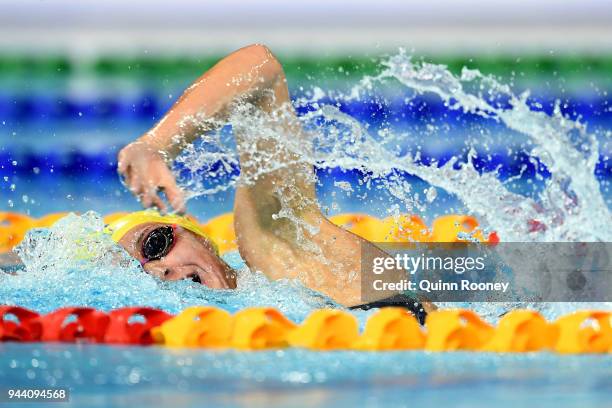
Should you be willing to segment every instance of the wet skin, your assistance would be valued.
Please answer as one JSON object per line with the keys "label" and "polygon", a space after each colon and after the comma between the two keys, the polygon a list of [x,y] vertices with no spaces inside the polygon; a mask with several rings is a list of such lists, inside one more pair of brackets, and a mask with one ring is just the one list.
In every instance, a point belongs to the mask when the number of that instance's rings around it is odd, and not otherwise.
{"label": "wet skin", "polygon": [[[323,294],[345,306],[356,306],[364,303],[361,288],[361,252],[365,248],[381,256],[387,255],[372,243],[333,224],[321,211],[317,200],[313,166],[287,146],[272,139],[256,137],[259,130],[237,125],[233,130],[240,159],[240,179],[237,185],[234,203],[234,228],[239,252],[249,269],[261,272],[271,279],[297,279],[305,286]],[[167,164],[204,133],[216,130],[229,121],[235,105],[247,102],[266,117],[265,124],[273,133],[286,135],[297,140],[307,151],[313,142],[302,128],[293,108],[282,66],[267,47],[255,44],[236,51],[220,61],[192,84],[159,122],[137,140],[124,147],[118,154],[118,171],[144,207],[156,207],[163,212],[169,208],[157,193],[163,191],[172,209],[179,213],[186,212],[184,195]],[[212,287],[235,287],[235,279],[230,276],[228,266],[217,257],[205,241],[192,237],[185,243],[179,242],[164,259],[146,263],[144,269],[164,279],[183,279],[196,276],[205,284]],[[143,261],[142,255],[131,240],[138,239],[137,233],[131,233],[121,241],[131,254]],[[279,162],[276,169],[262,173],[260,163],[271,156]],[[400,268],[386,272],[387,279],[398,281],[406,275]],[[396,295],[395,291],[378,291],[374,300],[380,300]],[[275,216],[282,210],[298,220]]]}
{"label": "wet skin", "polygon": [[140,261],[146,272],[162,280],[174,281],[175,280],[188,279],[215,289],[236,289],[236,273],[216,253],[212,245],[203,237],[181,227],[176,227],[173,245],[167,254],[159,260],[146,260],[142,253],[142,243],[150,232],[157,228],[169,224],[147,223],[138,226],[129,231],[119,242],[131,256]]}

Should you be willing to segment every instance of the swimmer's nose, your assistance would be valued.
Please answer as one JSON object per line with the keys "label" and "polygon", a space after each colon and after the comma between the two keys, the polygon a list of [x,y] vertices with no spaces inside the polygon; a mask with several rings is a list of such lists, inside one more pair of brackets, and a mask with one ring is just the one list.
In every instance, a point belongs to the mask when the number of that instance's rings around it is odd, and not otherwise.
{"label": "swimmer's nose", "polygon": [[167,281],[187,280],[200,284],[213,287],[219,286],[211,282],[207,281],[203,272],[198,270],[194,270],[194,266],[179,266],[175,267],[166,267],[163,271],[163,277],[160,278]]}
{"label": "swimmer's nose", "polygon": [[167,281],[172,281],[184,279],[189,279],[195,281],[197,275],[197,281],[201,282],[199,276],[190,269],[182,267],[154,266],[147,264],[146,263],[145,268],[146,272],[162,280]]}
{"label": "swimmer's nose", "polygon": [[165,269],[164,278],[161,279],[172,281],[177,280],[182,280],[184,279],[191,280],[198,283],[202,283],[201,279],[197,272],[194,271],[192,267],[169,267]]}
{"label": "swimmer's nose", "polygon": [[162,280],[167,280],[171,273],[170,269],[165,267],[159,266],[154,266],[149,263],[148,263],[143,266],[143,267],[145,271],[149,274],[158,278]]}
{"label": "swimmer's nose", "polygon": [[151,265],[152,263],[145,264],[144,269],[150,274],[164,281],[173,281],[186,279],[212,288],[223,289],[232,289],[236,287],[235,277],[232,270],[225,263],[220,261],[215,258],[211,258],[209,263],[201,267],[196,268],[192,265],[186,266]]}

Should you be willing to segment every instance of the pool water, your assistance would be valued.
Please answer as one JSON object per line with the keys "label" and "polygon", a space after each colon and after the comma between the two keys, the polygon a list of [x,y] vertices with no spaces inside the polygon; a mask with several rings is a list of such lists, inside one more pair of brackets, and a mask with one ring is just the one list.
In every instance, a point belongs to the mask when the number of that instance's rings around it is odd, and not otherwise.
{"label": "pool water", "polygon": [[[425,353],[313,352],[295,349],[263,352],[245,352],[81,345],[1,343],[0,348],[0,387],[69,386],[72,392],[71,406],[116,407],[161,405],[184,406],[413,406],[518,407],[603,407],[612,405],[612,356],[561,356],[545,353],[506,355],[482,353]],[[116,154],[121,147],[150,127],[195,75],[175,73],[144,73],[100,72],[101,67],[114,66],[106,61],[85,81],[63,71],[60,78],[13,79],[0,96],[0,210],[17,211],[37,216],[62,211],[109,213],[134,210],[140,207],[116,178]],[[418,146],[417,165],[446,164],[453,156],[465,162],[470,156],[476,170],[472,179],[494,170],[510,192],[534,198],[552,176],[542,163],[527,152],[532,143],[495,120],[486,120],[476,114],[449,108],[449,102],[394,86],[366,99],[354,100],[333,94],[331,85],[343,88],[345,97],[354,86],[363,85],[364,74],[357,68],[348,78],[326,81],[308,76],[289,63],[288,70],[293,98],[308,100],[297,107],[302,118],[324,103],[337,108],[336,117],[356,119],[371,135],[395,134],[398,144],[392,148],[403,154]],[[44,313],[68,304],[89,305],[105,310],[134,304],[151,305],[176,314],[187,305],[209,303],[234,311],[259,303],[276,307],[297,323],[316,307],[331,306],[328,301],[288,282],[263,283],[259,276],[251,277],[245,290],[230,295],[215,293],[183,281],[164,286],[127,261],[118,275],[117,266],[105,258],[94,267],[77,264],[68,256],[80,230],[101,226],[99,216],[90,214],[57,226],[55,232],[68,239],[30,247],[29,272],[1,280],[0,303],[16,303]],[[318,194],[327,213],[365,212],[382,217],[399,212],[417,213],[428,221],[441,214],[470,212],[463,200],[471,191],[448,192],[407,171],[392,171],[372,182],[369,166],[344,168],[325,156],[320,160]],[[610,127],[612,120],[608,89],[612,89],[606,69],[598,77],[576,78],[574,65],[569,71],[516,77],[515,86],[532,88],[529,104],[534,111],[551,113],[557,97],[565,116],[587,120],[598,147],[592,176],[605,203],[610,208]],[[189,210],[203,220],[232,210],[232,188],[189,201]],[[560,90],[544,84],[558,75],[571,77]],[[547,317],[553,317],[577,305],[552,305]],[[410,191],[390,191],[391,186],[410,186]],[[362,325],[370,312],[355,313]],[[484,198],[494,184],[480,185]],[[499,316],[495,305],[486,306],[492,317]],[[377,166],[377,158],[359,157]],[[352,191],[337,187],[345,180]],[[456,174],[457,166],[450,166],[448,174]],[[592,66],[609,67],[609,60]],[[607,225],[600,218],[593,225]],[[591,79],[601,86],[589,85]]]}
{"label": "pool water", "polygon": [[[0,55],[0,209],[40,216],[53,212],[93,210],[101,214],[139,209],[138,204],[119,182],[116,172],[116,156],[119,149],[149,129],[178,97],[186,86],[221,56],[209,56],[177,58],[161,56],[144,59],[113,56],[83,59],[54,56],[38,58],[15,55]],[[297,58],[281,56],[293,100],[311,100],[297,108],[301,116],[324,104],[331,104],[360,122],[373,134],[390,131],[397,134],[397,149],[401,152],[419,150],[419,164],[444,163],[454,156],[464,162],[470,148],[476,149],[475,165],[481,172],[498,168],[503,179],[513,178],[513,189],[527,195],[539,181],[535,178],[540,165],[526,153],[525,138],[495,121],[451,110],[440,98],[407,90],[392,82],[390,86],[377,88],[375,94],[359,100],[344,98],[366,76],[380,71],[380,60],[355,56],[346,57]],[[481,69],[483,73],[496,75],[512,85],[517,94],[529,89],[531,109],[551,113],[556,100],[560,100],[562,112],[572,119],[579,118],[599,140],[599,157],[595,173],[608,206],[612,205],[610,156],[612,152],[609,134],[612,118],[609,95],[612,88],[609,73],[612,61],[609,56],[586,55],[582,58],[528,55],[515,58],[500,55],[475,58],[459,56],[436,56],[429,58],[446,64],[457,74],[464,66]],[[394,205],[423,216],[428,222],[437,215],[451,212],[464,213],[467,209],[456,196],[438,188],[436,200],[416,208],[405,208],[407,204],[381,189],[366,199],[354,199],[363,192],[350,196],[334,186],[334,182],[347,180],[355,187],[364,174],[353,169],[319,169],[319,198],[330,213],[364,211],[384,217]],[[204,219],[232,210],[233,194],[231,190],[189,201],[189,208],[194,215]],[[409,172],[400,175],[414,186],[413,196],[424,197],[428,184]]]}
{"label": "pool water", "polygon": [[450,353],[402,352],[314,352],[295,349],[260,352],[211,351],[152,347],[121,347],[97,345],[22,344],[0,343],[0,389],[11,387],[70,387],[70,404],[48,403],[50,407],[70,406],[79,407],[138,407],[153,406],[194,407],[306,407],[323,406],[346,407],[390,406],[395,407],[434,407],[447,406],[473,408],[482,407],[512,408],[530,406],[541,408],[574,407],[610,407],[612,390],[612,358],[608,356],[562,356],[545,353],[507,354],[456,352]]}

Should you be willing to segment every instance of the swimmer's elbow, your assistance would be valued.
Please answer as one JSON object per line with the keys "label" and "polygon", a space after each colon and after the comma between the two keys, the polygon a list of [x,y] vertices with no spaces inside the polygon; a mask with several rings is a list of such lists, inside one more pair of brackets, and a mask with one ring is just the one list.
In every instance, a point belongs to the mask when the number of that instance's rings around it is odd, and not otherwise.
{"label": "swimmer's elbow", "polygon": [[252,44],[245,47],[241,49],[241,52],[247,52],[261,62],[266,62],[269,60],[273,60],[278,62],[274,56],[271,50],[265,45],[256,43],[257,44]]}
{"label": "swimmer's elbow", "polygon": [[240,50],[249,54],[253,61],[253,65],[265,68],[268,74],[272,77],[276,77],[284,75],[283,69],[281,64],[268,47],[262,44],[252,44]]}

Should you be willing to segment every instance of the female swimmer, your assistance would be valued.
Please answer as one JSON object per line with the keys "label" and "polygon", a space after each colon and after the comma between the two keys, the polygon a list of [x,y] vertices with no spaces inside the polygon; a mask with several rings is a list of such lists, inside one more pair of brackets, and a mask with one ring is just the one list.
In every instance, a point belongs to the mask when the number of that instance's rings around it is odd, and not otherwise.
{"label": "female swimmer", "polygon": [[[407,306],[422,320],[425,313],[422,306],[409,297],[392,292],[378,292],[368,305],[363,305],[361,290],[360,258],[363,249],[385,256],[382,251],[366,240],[333,224],[322,213],[316,199],[313,168],[276,139],[250,134],[250,129],[237,129],[233,129],[240,158],[241,172],[234,203],[234,223],[239,253],[250,269],[260,271],[271,279],[297,279],[306,286],[322,293],[344,306],[369,308],[389,304]],[[293,111],[282,66],[266,46],[252,45],[235,52],[224,58],[192,84],[159,122],[141,137],[123,148],[118,155],[118,170],[133,193],[138,196],[144,207],[155,207],[164,212],[168,210],[159,193],[164,192],[172,208],[179,214],[186,211],[184,196],[167,164],[199,136],[226,123],[236,106],[248,104],[267,118],[267,125],[274,131],[292,135],[293,141],[307,147],[310,142]],[[174,216],[170,218],[145,212],[129,216],[115,224],[113,237],[134,257],[141,261],[145,271],[164,280],[191,279],[213,288],[236,288],[236,274],[220,257],[207,237],[184,217]],[[274,169],[261,172],[259,167],[272,157],[278,165]],[[385,272],[391,281],[400,281],[403,271]],[[292,217],[275,216],[282,210]]]}

